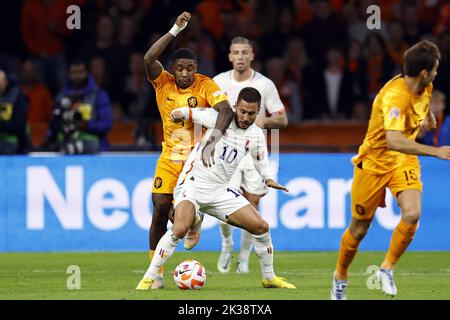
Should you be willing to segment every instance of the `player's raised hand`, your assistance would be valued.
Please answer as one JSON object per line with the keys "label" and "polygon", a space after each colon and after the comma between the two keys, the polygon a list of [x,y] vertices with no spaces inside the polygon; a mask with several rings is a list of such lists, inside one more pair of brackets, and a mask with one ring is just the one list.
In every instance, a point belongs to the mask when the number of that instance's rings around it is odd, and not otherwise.
{"label": "player's raised hand", "polygon": [[173,26],[169,31],[169,33],[175,37],[184,29],[185,29],[188,24],[188,23],[191,18],[191,17],[190,13],[186,12],[184,12],[178,16],[174,25]]}
{"label": "player's raised hand", "polygon": [[184,29],[187,25],[189,21],[191,18],[191,14],[188,12],[184,12],[178,16],[176,20],[176,25],[182,29]]}
{"label": "player's raised hand", "polygon": [[440,159],[446,160],[450,160],[450,146],[442,146],[437,149],[437,154],[436,156]]}
{"label": "player's raised hand", "polygon": [[289,190],[284,186],[279,184],[275,181],[272,179],[267,179],[265,183],[267,187],[270,187],[275,189],[284,190],[285,192],[289,192]]}

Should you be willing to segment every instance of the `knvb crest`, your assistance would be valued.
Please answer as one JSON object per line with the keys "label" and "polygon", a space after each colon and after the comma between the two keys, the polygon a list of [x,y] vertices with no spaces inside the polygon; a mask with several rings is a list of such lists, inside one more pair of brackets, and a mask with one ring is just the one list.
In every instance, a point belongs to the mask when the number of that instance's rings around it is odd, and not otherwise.
{"label": "knvb crest", "polygon": [[188,101],[188,105],[190,108],[194,108],[197,107],[198,103],[197,98],[195,97],[191,97],[186,101]]}

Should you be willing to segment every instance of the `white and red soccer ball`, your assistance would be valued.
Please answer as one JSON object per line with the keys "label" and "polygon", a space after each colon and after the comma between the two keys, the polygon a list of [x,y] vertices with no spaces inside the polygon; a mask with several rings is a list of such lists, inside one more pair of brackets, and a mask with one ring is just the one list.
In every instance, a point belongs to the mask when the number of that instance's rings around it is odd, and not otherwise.
{"label": "white and red soccer ball", "polygon": [[185,260],[178,265],[175,269],[173,273],[175,282],[178,287],[183,290],[194,289],[201,289],[204,285],[206,281],[206,274],[204,266],[199,262],[195,260]]}

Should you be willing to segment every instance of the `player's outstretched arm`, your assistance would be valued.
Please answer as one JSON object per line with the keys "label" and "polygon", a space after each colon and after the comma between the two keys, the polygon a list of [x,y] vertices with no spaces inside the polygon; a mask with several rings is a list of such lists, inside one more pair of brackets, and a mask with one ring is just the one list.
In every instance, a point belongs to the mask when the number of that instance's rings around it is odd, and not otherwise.
{"label": "player's outstretched arm", "polygon": [[190,13],[184,12],[178,16],[174,25],[171,30],[155,42],[146,53],[144,57],[144,64],[147,77],[150,81],[156,80],[161,73],[163,69],[162,65],[157,59],[162,53],[168,45],[177,35],[180,32],[186,27],[191,17]]}
{"label": "player's outstretched arm", "polygon": [[279,129],[286,128],[288,124],[288,120],[287,116],[285,112],[284,112],[273,115],[269,116],[271,117],[263,117],[259,118],[259,116],[256,120],[256,123],[260,128],[265,129]]}
{"label": "player's outstretched arm", "polygon": [[433,156],[445,160],[450,160],[450,146],[446,146],[436,147],[426,145],[415,142],[408,139],[403,135],[401,131],[388,130],[386,133],[386,137],[387,145],[388,149],[408,154],[418,155]]}

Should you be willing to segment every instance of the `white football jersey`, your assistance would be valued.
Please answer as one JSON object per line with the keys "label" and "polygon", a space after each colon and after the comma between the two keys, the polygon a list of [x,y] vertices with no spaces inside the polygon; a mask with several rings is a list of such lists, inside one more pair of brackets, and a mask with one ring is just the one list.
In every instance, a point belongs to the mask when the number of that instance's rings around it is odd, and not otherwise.
{"label": "white football jersey", "polygon": [[267,144],[263,130],[253,123],[248,129],[240,129],[235,122],[234,117],[224,135],[215,145],[214,160],[215,164],[210,167],[205,167],[202,162],[201,155],[203,147],[215,128],[218,112],[211,108],[192,108],[184,107],[173,110],[182,111],[186,119],[191,118],[190,120],[208,129],[201,143],[196,145],[185,163],[183,170],[179,177],[177,185],[182,184],[187,174],[194,177],[201,184],[228,184],[236,170],[241,160],[249,153],[253,159],[254,165],[256,169],[261,176],[263,181],[270,178],[271,175],[267,153]]}
{"label": "white football jersey", "polygon": [[261,95],[261,108],[259,116],[265,117],[266,111],[271,114],[285,110],[276,87],[273,81],[258,72],[253,70],[253,75],[247,80],[240,82],[235,81],[233,76],[234,70],[230,70],[216,75],[213,79],[226,94],[228,96],[230,104],[234,107],[236,103],[239,92],[246,87],[252,87],[258,90]]}

